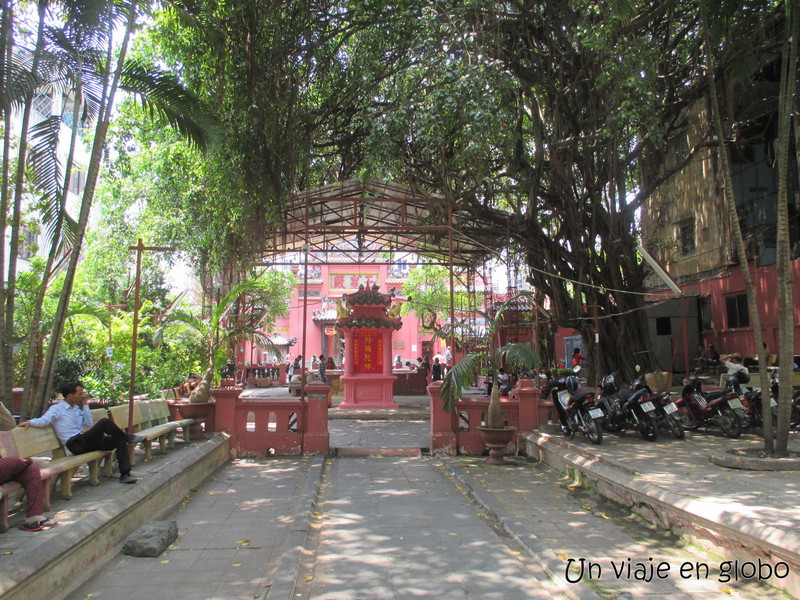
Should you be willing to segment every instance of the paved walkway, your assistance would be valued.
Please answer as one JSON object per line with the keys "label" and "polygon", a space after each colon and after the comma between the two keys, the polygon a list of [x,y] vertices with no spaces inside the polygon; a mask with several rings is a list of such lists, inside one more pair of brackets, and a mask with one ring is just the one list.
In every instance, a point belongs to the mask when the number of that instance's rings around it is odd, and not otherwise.
{"label": "paved walkway", "polygon": [[[508,467],[488,468],[482,458],[457,457],[446,459],[446,464],[463,486],[515,536],[533,559],[539,561],[568,588],[585,583],[602,598],[624,600],[639,598],[678,600],[701,597],[705,600],[740,599],[786,599],[782,592],[769,587],[748,582],[720,582],[720,558],[691,545],[685,544],[674,536],[630,514],[627,509],[573,485],[573,481],[545,466],[520,457],[510,458]],[[709,572],[697,577],[693,567],[688,578],[680,577],[680,567],[687,562],[693,565],[708,565]],[[656,577],[650,568],[661,564],[662,578]],[[614,569],[622,570],[618,577]]]}
{"label": "paved walkway", "polygon": [[[193,491],[168,518],[178,520],[179,540],[159,558],[115,557],[67,600],[104,600],[169,597],[174,600],[325,598],[578,598],[582,600],[647,598],[718,600],[724,598],[777,600],[786,596],[774,589],[746,581],[725,581],[720,557],[707,554],[588,491],[541,463],[517,456],[506,466],[489,468],[481,457],[431,457],[419,454],[412,456],[358,456],[240,459],[226,465]],[[615,468],[688,507],[702,506],[710,517],[775,528],[774,543],[798,554],[800,485],[796,472],[760,472],[729,469],[708,463],[708,454],[761,443],[752,435],[734,441],[716,434],[689,433],[682,442],[665,435],[653,444],[629,432],[624,436],[608,435],[601,446],[553,435],[552,441],[583,460],[586,469]],[[420,418],[426,398],[408,398],[398,410],[375,415],[339,415],[329,423],[332,447],[371,450],[422,449],[428,445],[428,422]],[[0,550],[25,553],[27,545],[67,537],[93,510],[112,511],[114,495],[136,492],[128,486],[105,484],[97,488],[77,487],[76,497],[55,516],[64,525],[35,535],[13,530],[0,536]],[[173,453],[137,467],[139,476],[154,478]],[[680,576],[682,564],[700,565],[701,576]],[[652,575],[651,565],[661,565],[662,578]],[[791,436],[792,449],[800,450],[798,434]]]}
{"label": "paved walkway", "polygon": [[491,522],[479,516],[474,505],[451,483],[429,458],[331,458],[317,516],[319,526],[313,567],[300,575],[294,597],[351,599],[364,598],[388,599],[405,598],[478,598],[499,600],[565,598],[540,567],[515,552],[491,527]]}
{"label": "paved walkway", "polygon": [[172,600],[249,600],[262,597],[273,579],[290,536],[292,521],[306,482],[313,458],[281,458],[258,460],[238,459],[223,467],[185,498],[180,507],[163,520],[177,520],[179,539],[158,558],[129,557],[121,554],[113,559],[97,574],[69,596],[67,600],[128,600],[168,598]]}

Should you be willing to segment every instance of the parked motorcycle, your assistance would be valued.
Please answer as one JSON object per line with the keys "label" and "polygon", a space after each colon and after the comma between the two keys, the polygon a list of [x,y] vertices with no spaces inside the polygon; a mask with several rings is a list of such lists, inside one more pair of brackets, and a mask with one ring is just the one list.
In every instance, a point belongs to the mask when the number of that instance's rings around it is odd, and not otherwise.
{"label": "parked motorcycle", "polygon": [[647,399],[647,389],[643,388],[621,391],[617,382],[617,373],[605,376],[602,383],[600,403],[607,417],[601,422],[606,431],[623,433],[629,429],[635,429],[639,431],[643,438],[652,441],[656,441],[658,429],[655,405]]}
{"label": "parked motorcycle", "polygon": [[594,444],[602,443],[603,435],[602,422],[604,418],[604,413],[597,404],[595,393],[591,391],[587,392],[582,392],[576,375],[569,375],[557,378],[545,384],[542,390],[542,395],[551,395],[561,418],[563,432],[573,438],[576,432],[582,433]]}
{"label": "parked motorcycle", "polygon": [[[761,390],[755,390],[744,395],[746,422],[748,426],[759,427],[763,425],[762,420],[761,405],[762,397]],[[779,392],[779,373],[777,370],[772,373],[770,385],[770,400],[773,428],[777,427],[777,421],[778,407],[777,400]],[[792,396],[792,405],[790,419],[790,427],[797,428],[800,424],[800,386],[794,386]]]}
{"label": "parked motorcycle", "polygon": [[[762,405],[763,397],[761,389],[756,389],[744,393],[742,400],[744,407],[744,417],[743,426],[749,428],[758,428],[763,426],[763,418]],[[770,384],[770,389],[769,400],[771,408],[771,419],[773,431],[777,424],[777,416],[778,412],[776,399],[778,394],[778,378],[777,373],[773,373]]]}
{"label": "parked motorcycle", "polygon": [[684,428],[677,415],[678,409],[677,405],[670,399],[670,395],[668,391],[655,394],[646,382],[646,373],[641,373],[631,384],[632,390],[646,390],[647,394],[642,400],[651,402],[655,408],[655,417],[657,428],[669,431],[677,439],[685,439],[685,433]]}
{"label": "parked motorcycle", "polygon": [[739,398],[739,382],[747,383],[749,376],[743,382],[746,373],[732,375],[729,379],[725,389],[703,393],[701,383],[693,372],[684,382],[681,398],[677,401],[678,407],[685,409],[679,413],[685,429],[696,430],[702,427],[720,427],[725,435],[732,438],[737,438],[741,435],[742,425],[744,417],[744,408]]}

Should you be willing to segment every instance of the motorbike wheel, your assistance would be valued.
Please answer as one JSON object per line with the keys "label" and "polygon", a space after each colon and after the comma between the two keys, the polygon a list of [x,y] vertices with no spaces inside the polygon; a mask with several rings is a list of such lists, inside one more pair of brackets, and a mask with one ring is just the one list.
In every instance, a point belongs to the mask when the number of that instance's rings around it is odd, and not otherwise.
{"label": "motorbike wheel", "polygon": [[610,421],[609,418],[604,418],[601,424],[603,430],[608,432],[615,433],[622,431],[622,425],[619,423]]}
{"label": "motorbike wheel", "polygon": [[702,422],[694,420],[690,413],[685,408],[681,408],[676,414],[678,420],[686,431],[693,431],[697,430],[702,426]]}
{"label": "motorbike wheel", "polygon": [[666,415],[665,419],[667,427],[676,439],[685,439],[685,433],[683,425],[678,421],[678,419],[671,415]]}
{"label": "motorbike wheel", "polygon": [[601,444],[603,439],[603,432],[601,427],[586,411],[581,413],[581,417],[584,423],[586,436],[593,444]]}
{"label": "motorbike wheel", "polygon": [[740,418],[727,406],[725,406],[720,409],[720,426],[724,434],[731,438],[737,438],[741,435],[742,425]]}
{"label": "motorbike wheel", "polygon": [[640,420],[639,427],[640,434],[643,438],[649,441],[656,441],[658,436],[658,429],[655,420],[646,415]]}

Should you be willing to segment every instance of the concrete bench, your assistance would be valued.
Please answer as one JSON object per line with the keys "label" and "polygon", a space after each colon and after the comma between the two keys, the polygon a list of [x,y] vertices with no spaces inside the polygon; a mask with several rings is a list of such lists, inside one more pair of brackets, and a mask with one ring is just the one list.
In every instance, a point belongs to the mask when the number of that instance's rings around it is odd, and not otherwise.
{"label": "concrete bench", "polygon": [[[169,406],[165,400],[150,400],[134,403],[133,410],[133,418],[131,430],[135,433],[145,438],[142,444],[146,461],[152,460],[152,440],[158,441],[161,454],[165,453],[167,446],[174,448],[174,438],[177,428],[186,429],[196,421],[192,419],[183,419],[175,421],[170,421]],[[129,425],[130,409],[129,405],[125,404],[109,408],[113,420],[122,430],[127,430]],[[130,447],[130,459],[131,465],[135,465],[135,445]]]}
{"label": "concrete bench", "polygon": [[[92,485],[98,485],[101,462],[105,460],[104,475],[111,476],[113,452],[96,451],[75,455],[68,454],[58,439],[52,425],[42,427],[18,428],[0,433],[0,455],[7,457],[19,457],[24,458],[49,455],[51,459],[47,466],[41,467],[42,479],[48,482],[46,494],[46,503],[49,507],[49,489],[54,487],[60,480],[62,497],[69,500],[72,496],[72,478],[80,467],[85,464],[89,469],[89,480]],[[96,409],[92,411],[94,422],[106,416],[105,409]]]}
{"label": "concrete bench", "polygon": [[195,423],[195,419],[182,419],[174,421],[170,421],[170,412],[168,402],[160,400],[152,400],[145,402],[139,403],[140,418],[138,418],[139,423],[134,423],[135,427],[137,424],[140,428],[136,433],[144,437],[143,447],[145,452],[145,460],[150,460],[152,456],[152,441],[157,440],[159,444],[159,453],[165,454],[167,447],[174,448],[174,442],[177,429],[187,430],[189,426]]}

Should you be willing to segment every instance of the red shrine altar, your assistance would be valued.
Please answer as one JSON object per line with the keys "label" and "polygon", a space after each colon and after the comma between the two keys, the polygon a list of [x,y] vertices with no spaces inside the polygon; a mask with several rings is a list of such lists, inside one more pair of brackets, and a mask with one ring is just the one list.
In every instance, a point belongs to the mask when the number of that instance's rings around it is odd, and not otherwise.
{"label": "red shrine altar", "polygon": [[345,343],[344,371],[341,378],[344,386],[344,401],[339,405],[339,409],[382,408],[398,408],[393,399],[393,383],[396,378],[392,373],[392,333],[402,327],[401,319],[393,311],[386,312],[391,304],[391,296],[378,291],[378,286],[366,287],[362,285],[357,292],[343,296],[348,308],[340,306],[336,326],[343,332]]}

